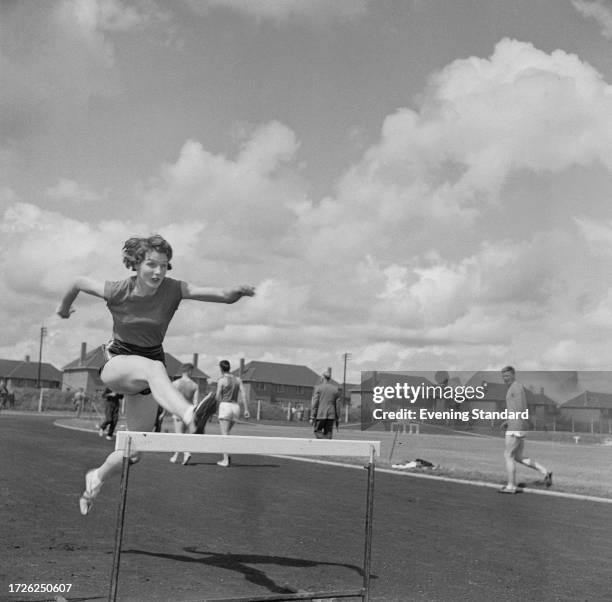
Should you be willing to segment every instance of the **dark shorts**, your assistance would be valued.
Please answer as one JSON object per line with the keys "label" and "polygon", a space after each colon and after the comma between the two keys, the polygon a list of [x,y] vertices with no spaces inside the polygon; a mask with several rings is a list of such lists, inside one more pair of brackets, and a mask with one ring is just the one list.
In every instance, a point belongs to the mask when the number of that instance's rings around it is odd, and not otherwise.
{"label": "dark shorts", "polygon": [[[105,361],[98,371],[100,375],[106,363],[113,357],[120,355],[134,355],[161,362],[165,365],[165,354],[163,346],[143,347],[113,339],[103,346],[103,350]],[[150,389],[147,388],[139,393],[146,396],[151,393]]]}

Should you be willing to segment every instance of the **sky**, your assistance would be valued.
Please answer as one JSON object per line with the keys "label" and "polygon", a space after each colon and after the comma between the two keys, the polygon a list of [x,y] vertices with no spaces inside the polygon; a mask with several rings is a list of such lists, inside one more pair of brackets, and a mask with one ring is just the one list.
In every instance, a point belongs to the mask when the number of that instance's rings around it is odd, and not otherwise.
{"label": "sky", "polygon": [[331,365],[338,380],[343,372],[343,354],[348,353],[347,381],[358,382],[361,370],[496,370],[509,363],[522,370],[606,370],[612,363],[612,118],[612,3],[608,0],[69,0],[0,0],[0,324],[0,358],[38,357],[41,326],[47,328],[42,358],[60,368],[79,355],[81,341],[91,349],[111,338],[112,322],[103,300],[80,294],[68,321],[54,315],[60,298],[78,275],[113,281],[130,276],[121,261],[122,243],[132,235],[162,234],[174,247],[172,278],[225,289],[241,283],[257,286],[257,296],[231,305],[183,301],[167,333],[166,350],[184,361],[199,353],[199,367],[212,376],[222,358],[304,364],[319,372]]}

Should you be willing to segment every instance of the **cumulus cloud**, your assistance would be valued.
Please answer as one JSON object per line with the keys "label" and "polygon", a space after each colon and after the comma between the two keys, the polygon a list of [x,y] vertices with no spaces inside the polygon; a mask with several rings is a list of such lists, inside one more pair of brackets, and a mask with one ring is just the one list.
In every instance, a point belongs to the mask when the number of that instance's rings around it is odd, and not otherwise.
{"label": "cumulus cloud", "polygon": [[612,39],[612,4],[607,0],[572,0],[572,4],[576,10],[586,18],[594,19],[600,25],[602,35],[608,39]]}
{"label": "cumulus cloud", "polygon": [[[204,284],[226,286],[242,282],[259,285],[258,296],[231,307],[192,303],[172,322],[169,345],[190,346],[182,352],[215,349],[282,361],[329,366],[346,351],[353,353],[352,369],[495,368],[510,362],[524,368],[578,368],[567,364],[578,351],[596,368],[612,359],[604,331],[612,326],[606,314],[612,292],[607,284],[609,255],[612,248],[612,211],[589,199],[589,169],[612,171],[611,89],[599,72],[576,56],[559,50],[548,54],[527,43],[506,39],[499,42],[489,58],[473,57],[456,60],[431,77],[416,106],[401,108],[384,119],[378,140],[338,179],[336,188],[323,199],[311,199],[300,171],[300,137],[287,125],[274,120],[243,132],[233,153],[214,153],[197,140],[186,140],[173,159],[136,188],[131,204],[140,221],[87,223],[19,201],[9,190],[2,193],[2,277],[9,290],[0,307],[7,317],[16,298],[27,298],[36,312],[58,295],[60,287],[72,274],[89,270],[100,278],[122,277],[119,246],[131,234],[160,230],[176,247],[173,276]],[[573,199],[559,186],[558,197],[541,196],[539,184],[560,181],[568,172],[586,184],[578,213]],[[86,331],[102,339],[108,326],[83,302]],[[48,191],[49,196],[74,196],[86,188],[81,183],[65,180]]]}
{"label": "cumulus cloud", "polygon": [[246,264],[263,262],[270,253],[269,244],[274,239],[275,252],[292,255],[291,241],[288,235],[294,221],[295,212],[293,205],[303,194],[294,171],[287,166],[294,159],[299,146],[294,132],[276,121],[256,128],[242,144],[235,158],[212,154],[195,141],[188,141],[183,145],[176,162],[163,166],[161,175],[149,184],[143,195],[145,204],[155,211],[156,219],[162,222],[179,211],[204,224],[206,232],[199,242],[198,257],[233,264],[246,258]]}
{"label": "cumulus cloud", "polygon": [[[385,119],[379,142],[364,153],[363,159],[340,179],[337,194],[300,213],[301,230],[308,233],[304,255],[311,264],[323,263],[331,248],[335,262],[325,265],[329,277],[343,285],[339,298],[343,296],[368,306],[370,319],[383,339],[386,321],[395,326],[397,349],[439,340],[450,347],[469,342],[475,358],[485,345],[496,344],[507,352],[526,340],[517,332],[529,329],[529,351],[543,350],[561,322],[575,320],[584,286],[600,295],[596,272],[604,268],[601,262],[593,263],[593,247],[585,244],[586,221],[578,229],[571,213],[563,217],[565,201],[542,211],[528,186],[519,197],[508,192],[509,181],[530,172],[532,181],[561,174],[571,168],[598,165],[609,172],[612,140],[608,115],[612,106],[611,88],[594,68],[573,55],[560,51],[545,53],[527,43],[503,39],[489,58],[458,59],[432,77],[417,109],[403,108]],[[346,266],[361,261],[370,286],[364,288],[354,269],[347,274]],[[343,225],[342,243],[338,244],[338,223]],[[584,264],[589,263],[595,271],[585,274]],[[519,214],[523,211],[535,217],[529,221]],[[416,352],[411,356],[422,362],[423,355]],[[552,362],[561,355],[545,356]],[[571,336],[582,336],[574,329]]]}

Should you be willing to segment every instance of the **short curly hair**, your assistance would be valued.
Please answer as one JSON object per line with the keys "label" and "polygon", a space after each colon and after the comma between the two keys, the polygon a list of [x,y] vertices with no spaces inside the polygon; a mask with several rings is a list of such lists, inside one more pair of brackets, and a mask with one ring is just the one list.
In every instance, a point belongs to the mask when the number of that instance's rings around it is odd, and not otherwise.
{"label": "short curly hair", "polygon": [[124,265],[134,271],[136,271],[138,265],[144,260],[145,256],[148,251],[155,251],[165,254],[168,259],[168,270],[172,269],[170,262],[173,254],[172,247],[161,235],[155,234],[148,237],[131,237],[125,242],[122,251]]}

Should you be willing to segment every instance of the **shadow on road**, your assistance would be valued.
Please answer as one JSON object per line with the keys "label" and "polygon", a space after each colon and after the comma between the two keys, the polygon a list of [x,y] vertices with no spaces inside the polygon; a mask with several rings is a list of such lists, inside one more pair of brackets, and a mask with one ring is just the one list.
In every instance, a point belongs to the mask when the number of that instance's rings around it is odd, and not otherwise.
{"label": "shadow on road", "polygon": [[196,563],[231,570],[242,574],[247,581],[261,587],[266,587],[271,593],[296,593],[298,590],[277,584],[261,570],[249,565],[258,564],[275,564],[279,566],[286,566],[304,568],[326,566],[335,566],[349,569],[363,577],[363,568],[351,564],[326,562],[295,558],[264,555],[220,553],[198,549],[194,547],[184,547],[183,551],[193,554],[201,555],[203,557],[196,557],[178,554],[171,554],[141,550],[124,550],[121,554],[134,554],[157,557],[182,562]]}

